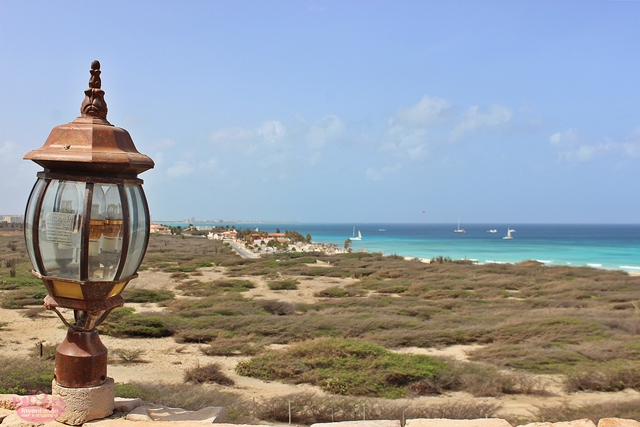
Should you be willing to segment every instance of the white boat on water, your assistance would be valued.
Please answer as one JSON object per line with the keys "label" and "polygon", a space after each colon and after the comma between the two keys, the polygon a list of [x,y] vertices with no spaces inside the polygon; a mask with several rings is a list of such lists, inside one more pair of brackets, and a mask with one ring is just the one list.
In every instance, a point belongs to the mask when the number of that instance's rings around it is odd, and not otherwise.
{"label": "white boat on water", "polygon": [[353,231],[353,236],[348,239],[354,241],[358,241],[362,240],[362,236],[360,231],[358,229],[357,236],[356,238],[355,228],[354,226]]}
{"label": "white boat on water", "polygon": [[466,231],[465,230],[460,228],[460,220],[458,220],[458,225],[457,229],[454,230],[455,233],[466,233]]}
{"label": "white boat on water", "polygon": [[503,239],[505,240],[509,240],[513,239],[511,233],[517,231],[514,229],[509,229],[508,227],[508,231],[507,236],[504,236]]}
{"label": "white boat on water", "polygon": [[487,231],[490,233],[497,233],[497,230],[495,229],[491,229]]}

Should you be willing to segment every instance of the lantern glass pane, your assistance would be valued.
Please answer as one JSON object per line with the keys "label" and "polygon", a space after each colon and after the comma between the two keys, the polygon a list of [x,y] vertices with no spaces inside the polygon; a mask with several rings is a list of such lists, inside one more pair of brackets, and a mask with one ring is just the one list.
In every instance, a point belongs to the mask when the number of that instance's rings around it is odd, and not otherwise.
{"label": "lantern glass pane", "polygon": [[27,251],[33,268],[41,274],[38,268],[37,263],[35,258],[33,237],[33,226],[35,214],[35,210],[38,198],[45,184],[45,179],[38,179],[35,184],[28,202],[25,217],[25,236]]}
{"label": "lantern glass pane", "polygon": [[149,220],[144,197],[142,187],[138,185],[126,185],[125,190],[130,211],[130,240],[126,263],[121,276],[123,278],[129,277],[135,274],[142,261],[147,245]]}
{"label": "lantern glass pane", "polygon": [[83,202],[85,183],[73,181],[52,180],[46,191],[42,205],[38,227],[40,250],[45,271],[40,274],[75,280],[80,280],[80,254],[82,222]]}
{"label": "lantern glass pane", "polygon": [[89,279],[99,281],[109,281],[113,280],[117,271],[121,256],[123,239],[123,220],[122,205],[117,185],[113,184],[94,184],[89,242]]}

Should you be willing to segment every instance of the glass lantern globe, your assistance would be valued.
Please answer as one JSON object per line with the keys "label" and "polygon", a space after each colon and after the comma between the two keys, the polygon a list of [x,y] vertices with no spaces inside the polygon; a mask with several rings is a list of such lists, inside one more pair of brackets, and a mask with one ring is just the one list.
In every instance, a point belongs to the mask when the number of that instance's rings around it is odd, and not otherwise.
{"label": "glass lantern globe", "polygon": [[80,181],[71,177],[51,177],[46,173],[40,173],[28,201],[25,218],[25,229],[28,253],[36,274],[43,280],[51,296],[60,306],[91,311],[106,310],[123,302],[117,298],[130,280],[135,277],[146,251],[150,221],[145,195],[140,183],[111,179],[107,182],[96,179]]}

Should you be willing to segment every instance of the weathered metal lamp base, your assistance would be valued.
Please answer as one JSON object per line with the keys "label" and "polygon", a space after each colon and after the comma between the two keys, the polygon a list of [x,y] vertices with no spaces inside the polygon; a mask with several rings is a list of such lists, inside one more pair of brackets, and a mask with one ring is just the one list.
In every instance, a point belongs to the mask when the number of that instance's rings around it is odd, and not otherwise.
{"label": "weathered metal lamp base", "polygon": [[58,384],[64,387],[83,388],[99,386],[104,383],[107,378],[107,349],[101,341],[97,330],[93,329],[89,331],[79,331],[69,328],[66,338],[56,349],[54,379]]}
{"label": "weathered metal lamp base", "polygon": [[77,426],[81,425],[89,421],[104,418],[110,416],[114,410],[114,380],[107,377],[103,384],[95,387],[81,388],[71,388],[63,387],[54,380],[52,384],[52,395],[59,397],[64,403],[64,411],[56,420],[66,424]]}

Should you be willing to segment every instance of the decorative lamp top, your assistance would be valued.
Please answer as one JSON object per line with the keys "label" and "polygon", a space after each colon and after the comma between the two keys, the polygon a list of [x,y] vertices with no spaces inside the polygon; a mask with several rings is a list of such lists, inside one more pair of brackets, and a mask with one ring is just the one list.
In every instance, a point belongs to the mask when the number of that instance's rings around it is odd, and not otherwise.
{"label": "decorative lamp top", "polygon": [[100,63],[98,60],[94,60],[91,65],[91,77],[89,81],[89,88],[84,91],[85,95],[81,108],[81,115],[84,117],[98,117],[106,120],[108,110],[106,102],[104,99],[105,92],[101,89],[100,68]]}
{"label": "decorative lamp top", "polygon": [[124,129],[112,125],[106,119],[108,110],[101,84],[100,62],[96,60],[91,63],[89,88],[84,91],[85,95],[81,108],[81,116],[69,123],[55,127],[41,148],[31,151],[24,156],[24,160],[31,160],[44,167],[46,172],[81,175],[95,175],[124,178],[134,178],[138,174],[154,167],[152,158],[138,152],[129,133]]}

